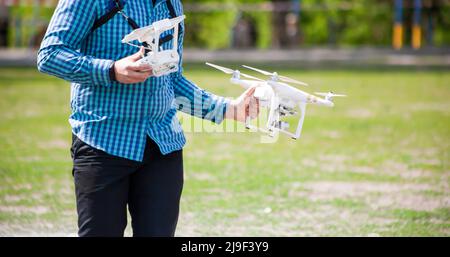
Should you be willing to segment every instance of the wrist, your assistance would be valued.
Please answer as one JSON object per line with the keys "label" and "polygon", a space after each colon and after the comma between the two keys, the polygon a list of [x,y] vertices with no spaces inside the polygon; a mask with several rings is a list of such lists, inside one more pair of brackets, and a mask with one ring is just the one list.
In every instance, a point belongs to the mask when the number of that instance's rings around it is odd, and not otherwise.
{"label": "wrist", "polygon": [[109,76],[111,81],[113,82],[117,82],[115,68],[115,63],[114,61],[109,69]]}

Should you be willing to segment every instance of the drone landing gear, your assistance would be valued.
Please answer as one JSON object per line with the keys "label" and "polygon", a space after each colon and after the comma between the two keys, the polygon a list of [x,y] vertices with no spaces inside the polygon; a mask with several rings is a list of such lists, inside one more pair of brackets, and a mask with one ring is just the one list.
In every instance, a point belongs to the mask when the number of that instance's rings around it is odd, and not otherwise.
{"label": "drone landing gear", "polygon": [[[299,106],[301,116],[299,117],[299,121],[295,133],[293,133],[287,130],[289,127],[289,123],[283,121],[275,120],[270,129],[275,130],[276,130],[287,135],[296,140],[300,138],[303,124],[305,116],[306,110],[306,103],[300,103]],[[290,115],[284,115],[287,116],[292,116]]]}

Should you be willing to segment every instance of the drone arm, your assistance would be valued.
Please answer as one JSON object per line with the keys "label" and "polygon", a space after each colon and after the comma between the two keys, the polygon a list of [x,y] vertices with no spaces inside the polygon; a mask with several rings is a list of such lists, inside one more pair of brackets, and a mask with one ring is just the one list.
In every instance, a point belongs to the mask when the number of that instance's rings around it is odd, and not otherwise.
{"label": "drone arm", "polygon": [[243,80],[234,78],[231,78],[230,81],[233,84],[239,85],[240,86],[244,88],[244,89],[248,89],[254,86],[256,86],[247,80]]}

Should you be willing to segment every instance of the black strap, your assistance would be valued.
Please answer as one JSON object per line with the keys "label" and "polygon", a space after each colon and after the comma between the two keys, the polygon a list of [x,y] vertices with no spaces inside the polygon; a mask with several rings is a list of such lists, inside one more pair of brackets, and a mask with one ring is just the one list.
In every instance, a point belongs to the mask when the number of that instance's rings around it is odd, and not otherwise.
{"label": "black strap", "polygon": [[125,19],[132,29],[135,30],[140,28],[138,24],[131,18],[126,15],[125,13],[121,12],[120,13]]}
{"label": "black strap", "polygon": [[171,41],[173,39],[173,35],[169,34],[165,36],[161,38],[160,37],[159,44],[160,46],[167,42]]}
{"label": "black strap", "polygon": [[114,7],[110,10],[106,14],[102,16],[97,20],[95,21],[91,31],[94,31],[100,27],[105,24],[111,19],[119,12],[124,8],[124,6],[121,2],[120,0],[114,0]]}
{"label": "black strap", "polygon": [[[176,18],[177,16],[174,8],[171,2],[171,0],[166,0],[167,7],[169,11],[171,18]],[[179,25],[179,32],[181,35],[182,31],[182,27],[180,23]]]}
{"label": "black strap", "polygon": [[166,2],[169,12],[171,16],[171,18],[173,18],[177,17],[175,10],[171,2],[171,0],[166,0]]}

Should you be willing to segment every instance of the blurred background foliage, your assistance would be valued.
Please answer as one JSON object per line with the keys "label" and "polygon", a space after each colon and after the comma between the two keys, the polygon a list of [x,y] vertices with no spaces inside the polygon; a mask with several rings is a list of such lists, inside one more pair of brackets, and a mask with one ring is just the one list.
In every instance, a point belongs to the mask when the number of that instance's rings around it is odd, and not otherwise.
{"label": "blurred background foliage", "polygon": [[[359,46],[363,45],[382,46],[390,46],[392,38],[393,15],[394,11],[392,0],[352,0],[348,1],[332,0],[302,0],[302,6],[306,8],[301,11],[299,21],[300,40],[299,45],[310,46],[314,45],[339,46]],[[235,10],[199,12],[192,13],[186,12],[189,17],[187,22],[191,29],[197,31],[187,36],[186,45],[193,47],[204,47],[212,49],[232,47],[233,33],[229,29],[234,27],[240,18],[248,19],[254,24],[256,31],[256,48],[267,48],[271,46],[272,24],[272,13],[260,10],[240,12],[237,7]],[[435,26],[433,45],[438,46],[450,45],[450,35],[448,31],[450,23],[450,7],[444,5],[439,8],[431,10],[423,10],[424,19],[432,12]],[[224,0],[228,4],[237,6],[250,3],[266,3],[266,0]],[[407,7],[404,11],[405,19],[405,36],[408,37],[410,33],[408,25],[411,21],[412,9]],[[217,2],[216,0],[185,0],[184,3]],[[423,19],[423,28],[429,20]],[[346,5],[342,6],[343,1]]]}
{"label": "blurred background foliage", "polygon": [[[392,0],[302,0],[297,22],[298,38],[292,47],[307,46],[372,46],[389,47],[392,41],[392,30],[394,19],[394,6]],[[246,32],[251,34],[249,39],[244,39],[243,49],[247,47],[263,49],[273,47],[287,46],[282,44],[277,44],[278,35],[275,31],[282,25],[275,23],[278,13],[262,8],[272,1],[262,0],[183,0],[187,17],[187,30],[185,42],[186,47],[214,49],[237,47],[237,39],[242,41],[242,37],[237,30],[241,28]],[[25,47],[38,45],[54,9],[53,7],[43,6],[37,8],[19,5],[9,7],[9,23],[8,46]],[[450,45],[450,6],[447,1],[437,0],[423,1],[422,24],[423,36],[425,40],[432,21],[433,37],[424,41],[426,46],[434,46],[438,47]],[[404,12],[405,39],[410,39],[413,8],[411,2],[406,0]],[[273,3],[289,3],[293,1],[274,0]],[[281,14],[286,15],[293,12],[288,10]],[[254,6],[243,10],[243,5]],[[205,6],[211,8],[192,8],[192,7]],[[427,4],[433,8],[426,8]]]}
{"label": "blurred background foliage", "polygon": [[[200,13],[185,13],[189,17],[187,20],[185,39],[185,44],[188,46],[203,47],[213,49],[229,47],[230,39],[230,27],[232,27],[236,16],[236,11],[227,10],[225,11],[212,11]],[[193,0],[189,1],[183,1],[189,3],[199,3],[218,2],[214,0]],[[224,0],[222,2],[231,4],[235,2],[235,0]],[[190,31],[195,31],[195,33],[190,33]]]}
{"label": "blurred background foliage", "polygon": [[[354,2],[352,10],[339,10],[336,8],[306,12],[302,15],[301,20],[304,42],[307,45],[327,44],[334,45],[389,45],[391,41],[392,19],[391,17],[393,12],[391,3],[387,2],[371,0],[359,0]],[[334,0],[304,0],[304,3],[309,5],[320,4],[332,7],[337,5],[340,1]]]}

